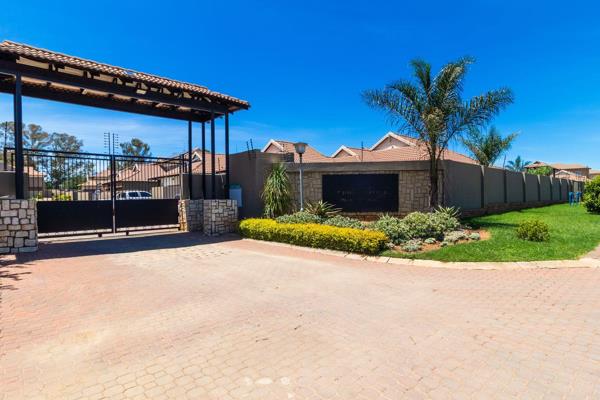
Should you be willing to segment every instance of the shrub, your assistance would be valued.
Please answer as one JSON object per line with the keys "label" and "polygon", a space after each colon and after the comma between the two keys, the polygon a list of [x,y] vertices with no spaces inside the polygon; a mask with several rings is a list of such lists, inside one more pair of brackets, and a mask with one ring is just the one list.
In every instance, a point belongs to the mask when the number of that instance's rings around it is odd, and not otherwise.
{"label": "shrub", "polygon": [[422,243],[420,240],[416,239],[412,239],[408,241],[402,246],[402,250],[406,252],[417,252],[421,250],[422,248]]}
{"label": "shrub", "polygon": [[308,223],[313,223],[318,224],[322,222],[322,218],[313,214],[309,213],[305,211],[301,211],[291,214],[283,215],[275,219],[279,223],[297,224]]}
{"label": "shrub", "polygon": [[340,208],[336,208],[331,204],[327,202],[321,201],[307,203],[305,207],[304,206],[304,211],[308,212],[321,218],[329,218],[334,216],[338,214],[341,210]]}
{"label": "shrub", "polygon": [[592,181],[586,183],[584,190],[583,203],[586,208],[588,212],[595,213],[600,213],[600,176],[596,176]]}
{"label": "shrub", "polygon": [[437,243],[437,240],[434,238],[428,238],[424,240],[424,243],[427,244],[433,244]]}
{"label": "shrub", "polygon": [[55,201],[72,201],[72,197],[70,194],[66,194],[62,193],[64,194],[55,194],[52,196],[52,200]]}
{"label": "shrub", "polygon": [[454,231],[447,233],[444,237],[444,241],[451,243],[455,243],[461,240],[464,240],[468,238],[466,233],[462,231]]}
{"label": "shrub", "polygon": [[281,164],[275,164],[266,180],[261,194],[264,204],[264,214],[266,217],[273,218],[284,214],[289,211],[291,204],[291,189],[289,180],[285,166]]}
{"label": "shrub", "polygon": [[449,207],[439,206],[435,208],[435,213],[438,213],[447,215],[448,217],[452,217],[458,220],[460,216],[460,208],[458,207]]}
{"label": "shrub", "polygon": [[376,230],[382,232],[389,238],[391,242],[395,244],[399,244],[404,242],[410,238],[407,228],[403,221],[398,218],[387,215],[384,215],[377,220],[377,221],[370,225],[370,229]]}
{"label": "shrub", "polygon": [[476,232],[472,232],[468,237],[469,240],[477,241],[481,239],[481,238],[480,234]]}
{"label": "shrub", "polygon": [[516,230],[516,233],[519,238],[525,240],[540,242],[549,240],[550,235],[549,232],[549,226],[544,222],[540,220],[527,220],[529,221],[524,221],[519,224]]}
{"label": "shrub", "polygon": [[323,221],[323,224],[326,225],[339,227],[359,229],[364,229],[364,224],[360,220],[352,218],[339,215],[334,216]]}
{"label": "shrub", "polygon": [[[436,232],[440,235],[442,235],[446,232],[457,230],[459,228],[460,224],[459,220],[455,214],[455,212],[446,210],[441,211],[438,209],[432,214],[428,214],[430,219],[430,223],[432,231]],[[450,210],[454,210],[456,209],[450,208]]]}
{"label": "shrub", "polygon": [[315,224],[290,224],[278,223],[274,220],[268,219],[246,219],[241,222],[239,228],[241,234],[246,237],[255,239],[287,243],[296,245],[370,254],[375,254],[383,249],[388,239],[382,232],[344,228]]}

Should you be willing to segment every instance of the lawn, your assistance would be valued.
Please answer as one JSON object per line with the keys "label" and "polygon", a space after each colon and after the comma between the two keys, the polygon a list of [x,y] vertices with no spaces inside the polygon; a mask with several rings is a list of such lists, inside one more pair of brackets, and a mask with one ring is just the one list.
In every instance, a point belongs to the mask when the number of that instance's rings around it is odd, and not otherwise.
{"label": "lawn", "polygon": [[[475,228],[485,229],[491,233],[491,239],[484,241],[470,242],[447,247],[432,251],[410,255],[402,254],[392,251],[387,251],[382,254],[386,256],[447,261],[522,261],[576,259],[594,249],[600,242],[600,215],[587,213],[583,206],[570,206],[566,204],[560,204],[546,207],[530,209],[480,217],[470,219],[465,222]],[[546,222],[550,227],[550,241],[541,243],[525,241],[517,238],[515,232],[516,225],[521,221],[535,218]]]}

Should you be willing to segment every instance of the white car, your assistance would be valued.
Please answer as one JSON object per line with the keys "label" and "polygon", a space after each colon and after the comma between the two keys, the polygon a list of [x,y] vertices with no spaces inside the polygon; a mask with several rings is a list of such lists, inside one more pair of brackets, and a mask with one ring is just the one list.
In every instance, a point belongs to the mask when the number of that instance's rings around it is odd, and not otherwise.
{"label": "white car", "polygon": [[118,200],[138,200],[151,199],[152,197],[151,193],[150,193],[146,191],[125,191],[117,193],[116,198]]}

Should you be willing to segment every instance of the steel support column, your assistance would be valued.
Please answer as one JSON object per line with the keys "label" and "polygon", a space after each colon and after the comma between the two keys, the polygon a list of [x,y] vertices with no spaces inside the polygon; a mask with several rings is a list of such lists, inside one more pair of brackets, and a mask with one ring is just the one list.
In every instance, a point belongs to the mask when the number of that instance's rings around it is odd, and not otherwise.
{"label": "steel support column", "polygon": [[23,127],[22,116],[22,85],[21,74],[17,73],[15,77],[14,109],[15,161],[15,191],[16,199],[25,199],[24,186],[24,165],[22,127]]}
{"label": "steel support column", "polygon": [[191,119],[188,123],[188,158],[187,162],[188,182],[187,181],[188,189],[188,193],[189,199],[194,199],[193,193],[192,170],[192,123]]}
{"label": "steel support column", "polygon": [[206,141],[205,122],[202,122],[202,177],[202,191],[203,199],[206,199],[206,194],[207,196],[206,189]]}
{"label": "steel support column", "polygon": [[211,199],[216,199],[216,169],[215,140],[215,123],[214,112],[211,112]]}
{"label": "steel support column", "polygon": [[225,180],[225,198],[228,199],[230,198],[229,192],[230,186],[230,165],[229,142],[229,114],[225,112],[225,128],[224,126],[225,132],[225,167],[226,171]]}

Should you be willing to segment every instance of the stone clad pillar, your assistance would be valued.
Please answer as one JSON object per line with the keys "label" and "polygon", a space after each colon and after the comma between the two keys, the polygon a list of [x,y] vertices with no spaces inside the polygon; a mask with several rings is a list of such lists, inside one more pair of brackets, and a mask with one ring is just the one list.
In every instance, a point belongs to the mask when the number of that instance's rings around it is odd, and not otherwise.
{"label": "stone clad pillar", "polygon": [[179,222],[180,230],[188,232],[199,231],[203,231],[203,200],[193,200],[185,199],[179,201],[178,207],[179,209]]}
{"label": "stone clad pillar", "polygon": [[211,236],[215,236],[236,231],[238,216],[237,200],[217,199],[213,199],[211,200],[204,200],[203,209],[203,223],[204,227],[203,231],[205,235]]}
{"label": "stone clad pillar", "polygon": [[36,206],[36,202],[31,200],[5,199],[0,201],[0,254],[12,253],[35,252],[38,248],[37,219]]}

